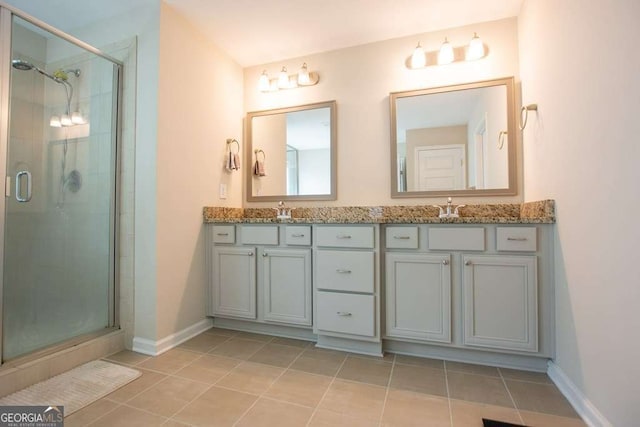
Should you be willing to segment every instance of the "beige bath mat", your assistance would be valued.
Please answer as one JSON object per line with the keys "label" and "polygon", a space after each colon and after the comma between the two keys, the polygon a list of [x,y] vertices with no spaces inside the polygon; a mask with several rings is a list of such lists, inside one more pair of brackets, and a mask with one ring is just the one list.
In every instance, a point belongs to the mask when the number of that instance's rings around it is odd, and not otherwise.
{"label": "beige bath mat", "polygon": [[85,364],[42,382],[38,383],[0,399],[0,406],[11,405],[29,406],[38,405],[64,406],[64,415],[67,416],[114,391],[132,381],[141,375],[139,371],[119,365],[103,361],[97,360]]}

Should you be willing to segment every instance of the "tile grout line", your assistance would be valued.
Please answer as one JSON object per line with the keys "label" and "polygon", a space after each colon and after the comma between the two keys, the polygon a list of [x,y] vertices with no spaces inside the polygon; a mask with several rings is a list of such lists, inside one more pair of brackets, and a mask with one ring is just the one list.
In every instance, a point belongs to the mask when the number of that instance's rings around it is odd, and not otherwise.
{"label": "tile grout line", "polygon": [[[293,365],[304,352],[306,348],[305,346],[299,353],[283,370],[269,385],[263,392],[259,394],[257,399],[253,403],[236,421],[233,425],[235,427],[251,410],[264,395],[289,369],[289,367]],[[271,343],[276,338],[273,338],[264,345],[261,349],[265,347],[267,343]],[[265,365],[273,367],[278,367],[276,366],[264,364]],[[251,357],[257,353],[256,351]],[[250,362],[253,363],[258,363],[256,362]]]}
{"label": "tile grout line", "polygon": [[309,426],[315,415],[320,407],[322,403],[335,381],[339,372],[344,366],[348,358],[348,355],[345,355],[345,357],[333,376],[332,379],[327,388],[318,402],[311,415],[311,416],[306,424],[307,427]]}
{"label": "tile grout line", "polygon": [[524,421],[519,409],[507,385],[504,377],[500,369],[498,367],[498,371],[503,384],[516,411],[520,420],[521,424],[524,425]]}
{"label": "tile grout line", "polygon": [[384,398],[382,410],[380,415],[380,419],[377,426],[381,427],[382,426],[382,422],[390,389],[391,380],[392,380],[395,367],[396,363],[396,356],[397,355],[393,354],[393,358],[392,365],[387,384],[385,392],[385,398]]}
{"label": "tile grout line", "polygon": [[443,360],[443,366],[445,378],[445,384],[447,395],[447,400],[448,404],[450,421],[450,425],[453,426],[452,406],[450,393],[448,381],[448,373],[446,360]]}

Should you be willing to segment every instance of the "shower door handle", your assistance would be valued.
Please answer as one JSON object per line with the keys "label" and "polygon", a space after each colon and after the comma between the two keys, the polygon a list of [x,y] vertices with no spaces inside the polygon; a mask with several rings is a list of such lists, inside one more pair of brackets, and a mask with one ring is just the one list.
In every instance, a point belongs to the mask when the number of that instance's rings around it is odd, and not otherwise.
{"label": "shower door handle", "polygon": [[[28,171],[24,170],[20,171],[16,174],[15,185],[15,196],[17,201],[22,203],[29,202],[32,197],[32,174]],[[26,195],[24,198],[22,195],[22,183],[21,176],[26,176],[27,187],[26,190]]]}

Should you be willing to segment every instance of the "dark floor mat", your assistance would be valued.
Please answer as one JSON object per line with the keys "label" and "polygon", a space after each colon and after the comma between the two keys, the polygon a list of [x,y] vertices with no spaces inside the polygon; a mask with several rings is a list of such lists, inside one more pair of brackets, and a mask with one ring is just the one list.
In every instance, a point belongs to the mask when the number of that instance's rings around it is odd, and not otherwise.
{"label": "dark floor mat", "polygon": [[483,422],[483,426],[486,427],[526,427],[519,424],[515,424],[504,422],[487,419],[483,418],[482,420]]}

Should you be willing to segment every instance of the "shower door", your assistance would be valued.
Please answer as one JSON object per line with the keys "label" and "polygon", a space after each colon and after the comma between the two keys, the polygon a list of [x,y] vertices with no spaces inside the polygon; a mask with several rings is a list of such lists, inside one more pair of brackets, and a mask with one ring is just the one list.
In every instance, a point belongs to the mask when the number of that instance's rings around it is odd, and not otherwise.
{"label": "shower door", "polygon": [[57,31],[48,31],[3,10],[3,39],[10,24],[10,46],[3,49],[4,70],[2,95],[9,98],[2,103],[9,112],[2,112],[8,129],[3,128],[6,153],[2,281],[2,362],[64,343],[75,342],[114,327],[116,199],[118,65],[111,61],[71,42]]}

